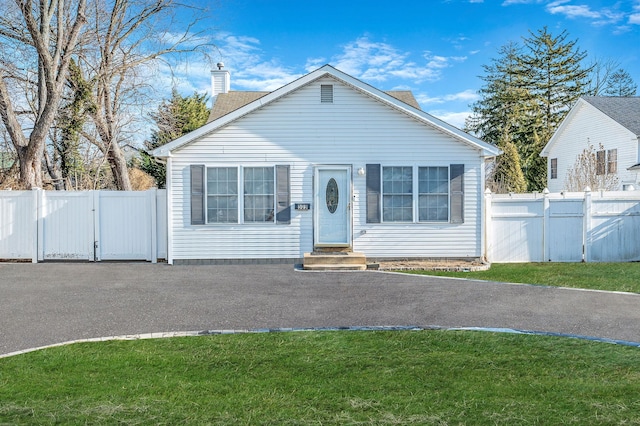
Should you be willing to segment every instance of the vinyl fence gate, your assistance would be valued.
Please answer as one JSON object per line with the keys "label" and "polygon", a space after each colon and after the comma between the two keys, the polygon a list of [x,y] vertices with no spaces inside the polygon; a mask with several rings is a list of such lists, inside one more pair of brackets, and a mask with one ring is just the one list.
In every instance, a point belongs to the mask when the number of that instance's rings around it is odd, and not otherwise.
{"label": "vinyl fence gate", "polygon": [[79,260],[90,261],[113,260],[142,260],[156,262],[158,258],[166,258],[166,190],[132,191],[46,191],[35,189],[31,191],[0,191],[0,259],[30,259],[34,262],[46,260]]}

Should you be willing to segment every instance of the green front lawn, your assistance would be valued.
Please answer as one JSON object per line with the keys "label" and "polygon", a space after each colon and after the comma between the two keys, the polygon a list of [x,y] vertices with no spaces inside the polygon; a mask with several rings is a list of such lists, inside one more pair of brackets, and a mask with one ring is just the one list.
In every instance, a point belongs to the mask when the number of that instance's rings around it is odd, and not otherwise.
{"label": "green front lawn", "polygon": [[406,272],[430,275],[446,276],[504,282],[533,284],[566,287],[640,293],[640,263],[635,262],[631,263],[530,263],[492,264],[488,271],[470,272],[413,271]]}
{"label": "green front lawn", "polygon": [[349,425],[464,424],[468,425],[591,424],[640,424],[640,352],[638,348],[554,337],[450,331],[362,332],[300,332],[232,335],[80,344],[48,349],[0,360],[0,424],[208,424]]}

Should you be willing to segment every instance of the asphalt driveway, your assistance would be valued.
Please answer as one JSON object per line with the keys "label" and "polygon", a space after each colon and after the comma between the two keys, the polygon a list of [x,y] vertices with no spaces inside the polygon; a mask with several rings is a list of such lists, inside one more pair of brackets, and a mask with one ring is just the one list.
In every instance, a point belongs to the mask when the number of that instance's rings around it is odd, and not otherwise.
{"label": "asphalt driveway", "polygon": [[289,265],[172,266],[164,264],[134,263],[57,263],[23,264],[2,263],[0,267],[0,354],[73,340],[111,336],[160,332],[294,327],[381,326],[401,326],[486,327],[564,333],[636,342],[640,342],[640,295],[540,287],[461,280],[370,271],[360,272],[299,272]]}

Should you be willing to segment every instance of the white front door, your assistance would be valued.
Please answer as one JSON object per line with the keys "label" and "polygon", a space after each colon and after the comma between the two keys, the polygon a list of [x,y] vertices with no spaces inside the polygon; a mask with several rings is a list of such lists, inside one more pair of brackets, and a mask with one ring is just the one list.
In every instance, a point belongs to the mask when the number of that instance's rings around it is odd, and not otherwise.
{"label": "white front door", "polygon": [[314,228],[315,246],[336,247],[351,247],[351,166],[317,166],[315,172],[315,219]]}

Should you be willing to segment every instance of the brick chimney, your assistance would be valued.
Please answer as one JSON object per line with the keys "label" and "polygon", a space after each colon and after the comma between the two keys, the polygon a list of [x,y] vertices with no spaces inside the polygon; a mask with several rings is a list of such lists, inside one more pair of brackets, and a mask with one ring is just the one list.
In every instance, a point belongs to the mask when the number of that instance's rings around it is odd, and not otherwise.
{"label": "brick chimney", "polygon": [[228,93],[230,89],[230,72],[224,68],[224,64],[220,62],[216,64],[218,69],[211,70],[211,74],[212,94],[211,93],[212,101],[215,103],[216,96],[221,93]]}

